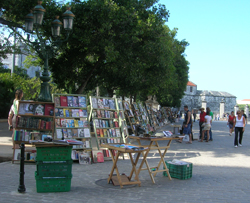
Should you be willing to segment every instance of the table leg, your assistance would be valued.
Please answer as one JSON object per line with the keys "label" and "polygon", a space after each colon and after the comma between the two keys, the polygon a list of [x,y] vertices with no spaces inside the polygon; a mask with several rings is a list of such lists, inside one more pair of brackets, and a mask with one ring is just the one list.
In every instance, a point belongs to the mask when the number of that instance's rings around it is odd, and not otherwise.
{"label": "table leg", "polygon": [[111,172],[108,179],[108,184],[112,178],[114,170],[116,170],[117,176],[117,178],[119,182],[121,188],[123,188],[123,187],[120,175],[118,169],[117,164],[118,158],[120,154],[119,150],[115,159],[112,152],[112,150],[110,150],[110,153],[112,158],[113,164],[113,168],[112,166]]}
{"label": "table leg", "polygon": [[131,153],[128,153],[132,164],[132,169],[130,174],[128,178],[130,179],[128,180],[131,180],[134,172],[135,171],[134,164],[136,166],[137,163],[139,159],[141,153],[137,153],[136,159],[134,163],[133,158],[133,157]]}

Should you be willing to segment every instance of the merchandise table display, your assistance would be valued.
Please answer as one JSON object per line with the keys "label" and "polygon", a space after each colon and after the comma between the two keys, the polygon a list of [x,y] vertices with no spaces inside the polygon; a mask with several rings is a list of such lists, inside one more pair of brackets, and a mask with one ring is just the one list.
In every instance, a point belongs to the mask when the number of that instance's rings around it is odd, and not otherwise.
{"label": "merchandise table display", "polygon": [[[157,173],[162,172],[166,172],[170,180],[171,180],[171,177],[168,169],[166,164],[164,160],[165,155],[167,151],[170,147],[171,142],[175,139],[180,139],[177,137],[143,137],[129,136],[130,139],[134,139],[138,141],[139,147],[146,147],[144,146],[141,143],[142,140],[150,141],[149,145],[146,146],[147,147],[150,149],[146,152],[147,153],[142,152],[143,157],[146,157],[145,161],[146,167],[147,168],[142,168],[144,163],[145,162],[141,162],[141,164],[138,170],[138,174],[141,170],[148,170],[150,177],[153,183],[155,183],[154,177],[155,177]],[[157,166],[153,167],[150,167],[148,162],[147,159],[148,153],[152,150],[158,150],[158,152],[160,156],[160,160]],[[158,142],[161,141],[168,141],[167,145],[162,146],[160,147]],[[161,171],[160,168],[161,164],[163,164],[163,168]],[[164,149],[164,151],[162,154],[161,149]]]}
{"label": "merchandise table display", "polygon": [[[141,181],[139,180],[139,176],[140,170],[135,168],[137,167],[136,166],[140,157],[141,153],[143,157],[141,164],[142,163],[143,164],[146,159],[146,156],[149,150],[149,148],[134,146],[130,145],[118,144],[101,144],[101,147],[107,148],[111,151],[110,152],[112,158],[113,164],[108,180],[107,181],[109,184],[111,180],[112,181],[117,178],[120,186],[122,189],[124,185],[129,185],[138,184],[140,187],[141,185]],[[118,158],[121,153],[128,153],[129,155],[132,166],[132,169],[129,176],[128,177],[127,176],[125,181],[123,180],[119,172],[117,165]],[[115,150],[117,151],[117,154],[114,158],[112,151]],[[132,154],[132,153],[136,153],[137,155],[134,161]],[[135,178],[134,176],[135,181],[131,181],[133,174],[135,174]],[[113,173],[115,169],[116,171],[116,175],[115,177]]]}

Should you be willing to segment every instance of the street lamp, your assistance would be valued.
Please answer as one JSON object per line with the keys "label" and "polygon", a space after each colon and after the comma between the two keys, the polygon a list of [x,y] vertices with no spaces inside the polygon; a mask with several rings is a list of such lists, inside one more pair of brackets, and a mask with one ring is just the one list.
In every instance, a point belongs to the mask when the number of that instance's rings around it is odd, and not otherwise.
{"label": "street lamp", "polygon": [[[73,22],[75,15],[70,11],[69,7],[66,12],[62,14],[63,18],[63,23],[59,20],[59,16],[56,16],[56,19],[52,23],[51,29],[53,38],[48,41],[42,37],[41,32],[37,31],[42,24],[43,18],[46,11],[41,4],[42,4],[42,1],[38,1],[38,5],[34,7],[33,11],[25,17],[25,30],[28,34],[28,41],[31,43],[41,59],[44,61],[44,69],[41,77],[40,78],[42,81],[40,94],[38,98],[39,101],[49,102],[53,101],[50,92],[50,88],[49,83],[50,79],[48,69],[48,60],[53,57],[55,53],[62,43],[67,41],[70,33],[72,30]],[[59,38],[62,24],[66,31],[66,39],[62,40]],[[30,41],[30,34],[33,34],[33,26],[35,29],[35,33],[38,39],[33,42]]]}

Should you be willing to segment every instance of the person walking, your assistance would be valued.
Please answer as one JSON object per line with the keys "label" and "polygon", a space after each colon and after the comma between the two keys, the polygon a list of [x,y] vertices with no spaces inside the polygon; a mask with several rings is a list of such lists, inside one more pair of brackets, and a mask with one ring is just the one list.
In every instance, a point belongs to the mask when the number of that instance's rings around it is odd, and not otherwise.
{"label": "person walking", "polygon": [[234,117],[235,119],[234,111],[231,111],[231,115],[229,115],[228,121],[227,125],[229,126],[229,135],[231,136],[234,129]]}
{"label": "person walking", "polygon": [[211,127],[212,121],[212,117],[210,116],[210,112],[208,111],[207,110],[205,118],[205,122],[203,124],[204,127],[202,131],[202,137],[200,141],[198,142],[203,142],[204,136],[206,131],[207,134],[207,137],[206,142],[210,141],[209,140],[209,131]]}
{"label": "person walking", "polygon": [[[235,116],[234,121],[235,134],[234,145],[236,149],[238,147],[238,144],[241,148],[242,145],[243,133],[245,129],[245,118],[242,114],[240,110],[238,110],[237,113],[236,118]],[[239,136],[239,140],[238,138]]]}
{"label": "person walking", "polygon": [[23,91],[21,90],[17,90],[15,93],[15,98],[11,107],[11,109],[9,113],[8,123],[10,128],[13,132],[12,135],[13,149],[18,149],[19,147],[19,145],[18,144],[14,145],[14,134],[16,126],[16,119],[18,112],[19,105],[19,101],[22,99],[23,95]]}
{"label": "person walking", "polygon": [[[210,136],[209,141],[213,141],[212,132],[211,127],[212,129],[212,123],[209,131],[209,138]],[[208,106],[206,109],[207,113],[209,110],[211,118],[213,121],[213,113]]]}
{"label": "person walking", "polygon": [[[244,110],[241,110],[242,117],[243,115],[245,118],[245,125],[247,125],[247,117],[245,113],[244,114]],[[245,132],[243,132],[242,137],[244,133]]]}
{"label": "person walking", "polygon": [[205,108],[201,108],[200,111],[201,111],[200,116],[199,124],[200,130],[200,135],[199,139],[201,140],[202,135],[202,131],[203,127],[202,126],[205,121],[206,112],[205,114],[204,109]]}
{"label": "person walking", "polygon": [[194,123],[196,119],[196,110],[194,110],[193,113]]}

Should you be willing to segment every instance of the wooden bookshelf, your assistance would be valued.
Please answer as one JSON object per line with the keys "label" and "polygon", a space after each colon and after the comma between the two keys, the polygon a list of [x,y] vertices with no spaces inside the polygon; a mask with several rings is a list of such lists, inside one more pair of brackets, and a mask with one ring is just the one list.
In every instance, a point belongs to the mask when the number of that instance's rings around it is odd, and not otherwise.
{"label": "wooden bookshelf", "polygon": [[[83,151],[87,151],[92,150],[91,136],[90,129],[90,124],[87,110],[88,100],[87,95],[75,94],[53,94],[52,97],[55,104],[55,139],[76,139],[82,141],[84,145],[74,145],[72,150],[79,151],[77,150]],[[67,99],[65,100],[63,106],[63,99]],[[77,161],[78,159],[72,159]]]}
{"label": "wooden bookshelf", "polygon": [[[54,134],[55,112],[55,107],[53,102],[46,102],[26,101],[19,101],[17,118],[16,122],[16,126],[14,134],[14,145],[24,143],[25,145],[30,144],[29,141],[35,138],[31,134],[34,133],[38,136],[36,139],[42,139],[41,134],[45,135],[49,135],[53,138],[54,138]],[[16,149],[13,149],[13,154],[12,163],[14,163],[14,161],[18,161],[16,158]],[[31,162],[35,162],[35,160],[25,160]]]}
{"label": "wooden bookshelf", "polygon": [[127,101],[123,101],[124,110],[128,123],[130,126],[133,134],[136,135],[137,135],[136,124],[137,124],[136,119],[134,116],[134,114],[132,110],[132,105],[131,107]]}
{"label": "wooden bookshelf", "polygon": [[117,106],[117,102],[115,98],[103,97],[98,97],[90,96],[90,102],[91,108],[89,118],[90,119],[92,118],[95,136],[98,150],[101,148],[101,144],[104,143],[122,143],[124,140],[124,133],[120,122],[119,111],[118,107]]}

